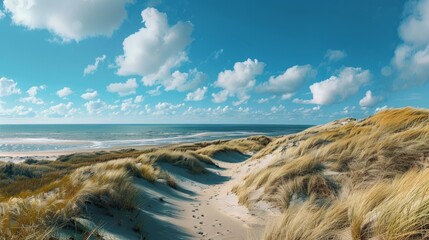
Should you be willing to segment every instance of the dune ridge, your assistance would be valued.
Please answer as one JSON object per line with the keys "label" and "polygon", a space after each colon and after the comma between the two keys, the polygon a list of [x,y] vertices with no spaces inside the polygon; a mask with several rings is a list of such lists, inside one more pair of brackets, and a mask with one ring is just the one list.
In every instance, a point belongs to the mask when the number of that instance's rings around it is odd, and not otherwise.
{"label": "dune ridge", "polygon": [[273,161],[267,168],[256,171],[247,176],[244,183],[235,187],[234,191],[239,197],[239,202],[250,207],[262,201],[268,202],[278,207],[283,213],[276,225],[267,228],[265,239],[416,239],[427,238],[429,219],[426,214],[429,209],[428,175],[429,145],[429,112],[423,109],[403,108],[383,111],[363,120],[345,119],[308,129],[300,133],[280,138],[268,145],[262,155],[273,154]]}

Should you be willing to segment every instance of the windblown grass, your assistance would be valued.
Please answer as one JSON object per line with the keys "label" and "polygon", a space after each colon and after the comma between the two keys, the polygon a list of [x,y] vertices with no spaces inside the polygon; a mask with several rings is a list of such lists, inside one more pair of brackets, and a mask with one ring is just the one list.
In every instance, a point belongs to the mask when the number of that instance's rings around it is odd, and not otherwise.
{"label": "windblown grass", "polygon": [[198,149],[196,152],[197,153],[212,157],[218,152],[235,151],[243,154],[247,154],[251,155],[257,152],[262,149],[271,142],[271,138],[263,136],[255,136],[251,137],[226,141],[221,141],[213,142],[209,145]]}
{"label": "windblown grass", "polygon": [[345,194],[333,201],[328,205],[318,207],[308,202],[288,208],[280,221],[266,232],[265,239],[391,239],[397,240],[408,239],[427,239],[429,228],[429,168],[421,171],[413,170],[392,181],[380,180],[367,189],[362,189],[349,194]]}
{"label": "windblown grass", "polygon": [[191,151],[187,152],[168,150],[161,149],[156,151],[149,153],[141,155],[138,159],[142,162],[146,164],[154,164],[158,163],[163,162],[182,167],[187,169],[194,173],[204,173],[207,171],[205,166],[208,165],[216,166],[212,159],[206,156],[202,155],[196,153]]}
{"label": "windblown grass", "polygon": [[206,173],[206,166],[217,166],[209,157],[190,151],[181,151],[167,148],[162,149],[128,150],[74,154],[60,157],[56,162],[30,160],[20,164],[6,163],[0,163],[0,239],[46,239],[54,237],[57,230],[73,225],[74,219],[84,215],[88,204],[107,209],[122,209],[128,211],[134,210],[137,190],[133,183],[133,178],[143,178],[150,182],[162,182],[173,188],[177,188],[177,182],[168,172],[162,169],[161,162],[185,168],[195,173]]}
{"label": "windblown grass", "polygon": [[125,158],[79,168],[72,173],[32,191],[24,191],[7,200],[0,203],[0,209],[1,217],[0,221],[1,237],[7,239],[19,239],[32,238],[31,230],[38,233],[37,238],[44,238],[42,233],[50,234],[56,229],[65,226],[74,218],[83,214],[85,210],[85,206],[89,203],[105,208],[114,208],[128,210],[132,210],[135,205],[135,199],[137,191],[132,182],[132,177],[141,177],[153,181],[160,178],[164,178],[172,185],[176,184],[167,174],[148,165],[143,165],[134,159],[130,158]]}
{"label": "windblown grass", "polygon": [[[361,121],[350,119],[340,120],[326,125],[314,127],[298,134],[278,138],[253,157],[253,159],[273,153],[273,163],[266,168],[247,176],[244,183],[233,189],[239,198],[240,202],[250,207],[256,202],[263,200],[270,202],[280,208],[284,213],[283,220],[266,235],[266,239],[328,239],[343,238],[341,234],[351,236],[355,239],[364,239],[375,237],[382,239],[417,239],[429,237],[423,233],[429,231],[429,216],[426,212],[427,188],[423,172],[427,173],[429,157],[429,111],[420,109],[405,108],[384,111]],[[392,179],[399,179],[392,183]],[[417,184],[420,180],[424,184]],[[299,224],[305,220],[306,224]]]}
{"label": "windblown grass", "polygon": [[[60,180],[47,185],[31,193],[23,193],[15,198],[11,198],[7,201],[0,203],[0,210],[2,218],[0,222],[1,236],[6,239],[24,239],[29,237],[29,230],[37,231],[38,236],[34,239],[43,239],[41,233],[49,234],[53,230],[64,226],[74,217],[78,216],[84,212],[85,206],[88,202],[108,208],[116,208],[129,210],[133,208],[136,189],[132,186],[129,173],[125,168],[120,168],[107,170],[102,166],[95,166],[93,167],[86,167],[78,170]],[[103,174],[96,174],[101,170],[103,170]]]}

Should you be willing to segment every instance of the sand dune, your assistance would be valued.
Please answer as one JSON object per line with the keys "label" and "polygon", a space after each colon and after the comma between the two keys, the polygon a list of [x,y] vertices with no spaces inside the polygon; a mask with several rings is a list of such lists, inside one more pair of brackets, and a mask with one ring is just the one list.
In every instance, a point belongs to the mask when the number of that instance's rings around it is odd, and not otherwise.
{"label": "sand dune", "polygon": [[[142,237],[148,239],[260,239],[264,231],[265,225],[272,213],[263,209],[251,211],[239,204],[236,196],[229,191],[236,184],[242,181],[244,176],[257,164],[248,164],[242,163],[249,157],[236,152],[222,152],[218,161],[215,156],[214,161],[220,167],[208,168],[209,172],[203,175],[198,175],[191,173],[186,169],[164,163],[160,167],[165,170],[176,180],[178,187],[174,189],[160,182],[151,183],[139,178],[133,181],[139,192],[138,202],[136,211],[131,214],[124,214],[120,211],[114,212],[110,216],[96,208],[89,211],[89,221],[85,222],[87,230],[102,225],[98,234],[108,239],[117,239]],[[139,229],[137,234],[129,229],[136,229],[137,225]],[[63,235],[66,236],[71,231],[65,231]],[[224,162],[225,158],[230,162]],[[268,158],[263,162],[269,162]]]}
{"label": "sand dune", "polygon": [[344,119],[308,129],[300,133],[275,138],[255,137],[225,141],[217,141],[138,149],[129,149],[79,153],[61,156],[56,161],[28,160],[18,164],[0,162],[0,239],[116,239],[356,239],[418,239],[427,238],[429,215],[429,163],[429,111],[408,108],[384,111],[364,120]]}

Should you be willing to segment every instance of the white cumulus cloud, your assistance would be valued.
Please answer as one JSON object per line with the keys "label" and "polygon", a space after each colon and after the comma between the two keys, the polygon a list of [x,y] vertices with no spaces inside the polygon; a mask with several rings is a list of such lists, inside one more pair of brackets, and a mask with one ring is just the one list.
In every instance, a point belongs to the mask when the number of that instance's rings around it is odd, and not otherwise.
{"label": "white cumulus cloud", "polygon": [[108,109],[108,105],[103,101],[100,99],[96,99],[98,100],[92,100],[85,103],[84,105],[86,109],[89,114],[99,114]]}
{"label": "white cumulus cloud", "polygon": [[17,82],[14,81],[14,80],[3,77],[1,77],[0,80],[0,97],[10,96],[11,95],[16,94],[20,94],[21,92],[21,91],[17,86]]}
{"label": "white cumulus cloud", "polygon": [[93,74],[98,68],[99,64],[103,62],[104,60],[105,62],[106,57],[107,56],[103,54],[102,56],[96,58],[94,64],[91,64],[87,66],[84,70],[84,76],[89,74]]}
{"label": "white cumulus cloud", "polygon": [[166,91],[176,90],[181,92],[184,91],[193,90],[197,88],[205,80],[206,76],[204,73],[200,72],[196,69],[193,69],[188,72],[190,73],[185,73],[178,71],[173,72],[173,74],[169,77],[165,79],[162,83]]}
{"label": "white cumulus cloud", "polygon": [[30,88],[27,90],[28,96],[20,99],[21,102],[27,102],[35,104],[39,104],[39,105],[44,103],[43,99],[37,98],[37,94],[39,90],[43,90],[46,89],[46,86],[42,85],[43,86],[34,86]]}
{"label": "white cumulus cloud", "polygon": [[326,105],[342,101],[357,93],[362,86],[370,82],[371,76],[370,72],[367,70],[363,70],[360,68],[347,67],[342,69],[338,75],[339,76],[333,76],[323,81],[315,83],[310,86],[310,90],[313,96],[311,100],[294,99],[294,102],[301,103],[305,103],[322,105]]}
{"label": "white cumulus cloud", "polygon": [[42,111],[41,114],[42,115],[46,117],[53,117],[57,118],[64,117],[68,117],[72,116],[79,110],[75,108],[73,108],[73,103],[71,102],[66,103],[68,104],[62,103],[60,103],[56,105],[49,107],[49,108]]}
{"label": "white cumulus cloud", "polygon": [[124,83],[113,83],[107,86],[107,91],[113,93],[117,93],[121,96],[125,96],[133,94],[135,94],[137,89],[138,85],[135,78],[131,78],[133,79],[129,79]]}
{"label": "white cumulus cloud", "polygon": [[59,96],[61,98],[65,98],[73,93],[73,92],[69,87],[65,87],[61,89],[56,92],[57,96]]}
{"label": "white cumulus cloud", "polygon": [[116,63],[118,67],[117,74],[125,76],[132,75],[138,75],[143,77],[143,81],[145,85],[150,86],[161,83],[167,79],[171,79],[171,70],[175,68],[188,59],[185,49],[192,41],[191,34],[193,30],[193,25],[189,22],[179,22],[172,26],[169,26],[166,14],[160,12],[154,8],[146,8],[141,14],[144,25],[139,31],[128,36],[123,42],[123,49],[124,53],[116,58]]}
{"label": "white cumulus cloud", "polygon": [[12,20],[16,25],[20,25],[30,29],[46,29],[58,37],[63,41],[70,41],[72,40],[79,41],[85,38],[101,35],[110,36],[118,28],[126,17],[126,4],[132,2],[131,0],[60,0],[4,0],[3,4],[6,11],[10,13]]}
{"label": "white cumulus cloud", "polygon": [[372,91],[368,90],[363,98],[359,101],[359,105],[364,109],[372,107],[381,101],[382,101],[382,97],[380,96],[374,96],[372,93]]}
{"label": "white cumulus cloud", "polygon": [[421,85],[429,81],[429,4],[429,0],[412,1],[411,9],[402,22],[399,28],[399,35],[403,42],[397,46],[392,63],[393,67],[396,72],[396,77],[395,88],[406,88]]}
{"label": "white cumulus cloud", "polygon": [[159,102],[159,103],[155,105],[155,110],[153,113],[153,115],[172,115],[176,114],[177,109],[181,108],[182,107],[186,105],[184,103],[178,104],[174,104],[166,102]]}
{"label": "white cumulus cloud", "polygon": [[98,92],[94,90],[95,91],[87,91],[87,92],[82,94],[81,97],[81,98],[85,100],[89,100],[93,99],[98,96]]}
{"label": "white cumulus cloud", "polygon": [[25,106],[19,105],[15,106],[12,108],[3,108],[2,104],[0,102],[0,116],[12,117],[17,116],[27,116],[34,112],[32,108],[26,108]]}
{"label": "white cumulus cloud", "polygon": [[309,78],[314,76],[314,71],[310,65],[295,65],[295,66],[288,68],[285,72],[280,75],[276,76],[271,76],[268,81],[259,86],[259,90],[266,92],[274,93],[279,94],[288,94],[293,93]]}
{"label": "white cumulus cloud", "polygon": [[255,77],[263,72],[265,65],[263,62],[260,62],[256,59],[252,60],[248,59],[243,62],[238,62],[234,64],[233,70],[226,70],[220,73],[219,74],[214,86],[216,86],[224,89],[219,92],[212,95],[214,103],[218,103],[226,101],[228,97],[232,97],[236,96],[238,99],[236,105],[243,103],[250,98],[249,91],[254,87],[256,82]]}
{"label": "white cumulus cloud", "polygon": [[207,87],[197,88],[194,92],[187,93],[185,101],[199,101],[203,100],[208,89]]}

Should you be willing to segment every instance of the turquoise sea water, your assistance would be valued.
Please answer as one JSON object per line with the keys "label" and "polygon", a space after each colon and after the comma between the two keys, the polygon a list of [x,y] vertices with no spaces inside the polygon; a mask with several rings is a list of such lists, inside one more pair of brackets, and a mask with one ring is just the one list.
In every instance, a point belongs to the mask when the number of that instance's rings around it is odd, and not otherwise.
{"label": "turquoise sea water", "polygon": [[221,139],[230,139],[256,135],[276,136],[295,133],[303,130],[311,126],[303,125],[194,125],[147,125],[149,124],[139,125],[130,124],[124,125],[115,125],[110,125],[0,125],[0,152],[29,152],[63,150],[78,150],[117,147],[127,147],[151,145],[161,145],[174,143],[193,142]]}

